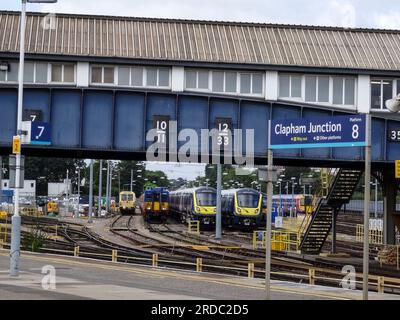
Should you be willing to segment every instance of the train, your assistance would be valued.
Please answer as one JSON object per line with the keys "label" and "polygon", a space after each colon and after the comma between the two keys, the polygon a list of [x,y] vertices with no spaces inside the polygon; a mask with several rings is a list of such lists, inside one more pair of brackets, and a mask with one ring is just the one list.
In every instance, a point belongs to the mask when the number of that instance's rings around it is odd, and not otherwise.
{"label": "train", "polygon": [[254,229],[260,226],[263,214],[262,210],[263,204],[262,194],[255,189],[247,188],[241,189],[231,189],[222,191],[221,208],[223,225],[229,227],[237,227],[245,229]]}
{"label": "train", "polygon": [[167,188],[157,187],[155,188],[150,188],[144,191],[140,198],[140,209],[145,221],[148,222],[155,219],[165,223],[169,215],[170,201],[169,192]]}
{"label": "train", "polygon": [[201,226],[208,226],[215,225],[216,207],[216,189],[211,187],[198,187],[194,188],[182,189],[170,192],[170,208],[173,214],[183,223],[185,223],[191,220],[199,221]]}
{"label": "train", "polygon": [[121,191],[119,195],[119,210],[122,216],[123,215],[135,214],[136,206],[136,196],[134,192],[132,191]]}
{"label": "train", "polygon": [[282,216],[290,216],[290,209],[292,208],[294,214],[312,214],[313,210],[313,195],[293,194],[295,195],[274,195],[272,201],[272,210]]}

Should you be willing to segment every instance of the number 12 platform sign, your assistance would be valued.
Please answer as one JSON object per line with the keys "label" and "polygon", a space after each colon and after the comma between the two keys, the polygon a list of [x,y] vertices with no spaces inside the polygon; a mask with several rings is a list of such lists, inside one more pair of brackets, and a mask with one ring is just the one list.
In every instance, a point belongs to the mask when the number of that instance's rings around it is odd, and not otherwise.
{"label": "number 12 platform sign", "polygon": [[345,116],[321,117],[312,117],[305,119],[294,119],[270,120],[270,149],[312,148],[327,147],[349,147],[366,146],[366,115],[347,115]]}

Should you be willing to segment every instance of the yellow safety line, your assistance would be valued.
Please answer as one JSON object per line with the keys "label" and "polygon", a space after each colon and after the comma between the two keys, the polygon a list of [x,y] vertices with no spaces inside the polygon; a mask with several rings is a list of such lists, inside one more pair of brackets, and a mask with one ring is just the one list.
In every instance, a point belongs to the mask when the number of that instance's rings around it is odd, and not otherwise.
{"label": "yellow safety line", "polygon": [[[171,277],[181,280],[190,280],[229,285],[260,290],[264,290],[264,286],[260,285],[255,285],[245,284],[226,279],[221,279],[217,280],[204,278],[200,275],[191,275],[179,273],[177,271],[149,270],[139,270],[133,266],[129,267],[117,266],[113,262],[113,266],[106,265],[102,262],[91,263],[89,262],[67,260],[61,257],[57,258],[50,257],[36,256],[24,253],[22,258],[39,261],[43,260],[61,263],[71,265],[79,265],[110,270],[116,270],[116,269],[137,274],[150,276],[156,276],[160,278]],[[300,289],[288,289],[275,286],[271,286],[271,290],[276,291],[290,293],[294,293],[309,296],[321,297],[344,300],[353,300],[351,298],[325,293],[312,293],[304,291]],[[5,253],[0,253],[0,256],[9,256]],[[80,257],[75,259],[85,259],[92,260],[89,258],[84,258]]]}

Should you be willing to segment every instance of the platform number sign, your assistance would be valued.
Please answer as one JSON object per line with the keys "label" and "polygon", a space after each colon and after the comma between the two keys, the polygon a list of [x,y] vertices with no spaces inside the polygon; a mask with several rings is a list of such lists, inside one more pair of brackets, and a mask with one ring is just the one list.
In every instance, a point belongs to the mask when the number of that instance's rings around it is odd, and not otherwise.
{"label": "platform number sign", "polygon": [[168,140],[169,124],[170,117],[168,116],[161,115],[157,115],[153,117],[153,125],[156,130],[157,136],[156,134],[155,142],[162,144],[164,144],[167,148],[168,142],[167,144]]}
{"label": "platform number sign", "polygon": [[32,122],[31,131],[31,144],[42,145],[50,145],[51,143],[51,127],[50,123],[35,121]]}
{"label": "platform number sign", "polygon": [[38,121],[42,121],[42,111],[40,110],[29,109],[25,109],[23,112],[23,121],[32,121],[30,122]]}
{"label": "platform number sign", "polygon": [[229,146],[231,144],[232,134],[232,119],[230,118],[216,118],[216,125],[218,132],[217,143],[221,148],[225,148]]}
{"label": "platform number sign", "polygon": [[388,133],[387,137],[389,142],[400,142],[400,127],[395,128],[391,127],[393,128],[388,128]]}

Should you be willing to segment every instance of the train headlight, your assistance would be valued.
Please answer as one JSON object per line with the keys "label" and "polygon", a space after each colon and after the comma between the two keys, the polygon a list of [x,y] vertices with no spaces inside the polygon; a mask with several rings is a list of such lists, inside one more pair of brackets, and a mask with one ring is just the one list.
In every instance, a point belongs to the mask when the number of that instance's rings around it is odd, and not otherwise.
{"label": "train headlight", "polygon": [[241,211],[241,208],[238,207],[237,210],[238,213],[241,213],[242,209]]}
{"label": "train headlight", "polygon": [[148,210],[149,210],[152,208],[150,207],[145,208]]}
{"label": "train headlight", "polygon": [[259,209],[255,209],[255,213],[258,214],[259,213]]}
{"label": "train headlight", "polygon": [[215,208],[214,207],[213,212],[216,213],[217,209]]}
{"label": "train headlight", "polygon": [[198,212],[201,210],[199,209],[201,208],[197,207],[194,209]]}

